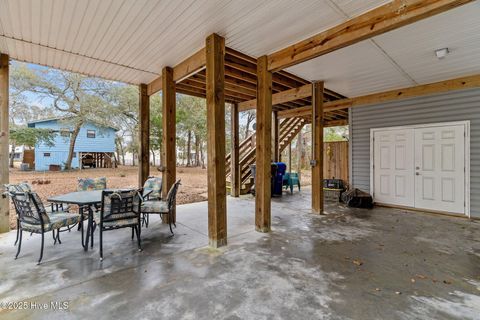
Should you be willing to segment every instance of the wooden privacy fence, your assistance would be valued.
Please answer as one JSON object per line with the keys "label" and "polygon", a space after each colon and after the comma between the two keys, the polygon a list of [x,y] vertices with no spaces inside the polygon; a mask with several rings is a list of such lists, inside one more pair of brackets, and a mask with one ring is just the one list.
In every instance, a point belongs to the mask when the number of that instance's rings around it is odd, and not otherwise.
{"label": "wooden privacy fence", "polygon": [[349,162],[348,141],[339,141],[335,142],[324,142],[324,179],[342,179],[347,185],[349,180]]}

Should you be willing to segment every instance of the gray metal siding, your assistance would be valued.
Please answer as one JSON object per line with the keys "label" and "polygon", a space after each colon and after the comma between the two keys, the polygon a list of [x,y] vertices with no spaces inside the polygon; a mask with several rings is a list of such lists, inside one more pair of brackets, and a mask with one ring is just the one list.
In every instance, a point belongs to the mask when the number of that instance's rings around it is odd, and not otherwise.
{"label": "gray metal siding", "polygon": [[447,93],[379,104],[352,108],[350,113],[351,143],[351,167],[352,173],[351,177],[353,186],[366,191],[370,191],[370,129],[376,128],[446,122],[470,120],[470,190],[471,216],[480,217],[480,89],[472,89]]}

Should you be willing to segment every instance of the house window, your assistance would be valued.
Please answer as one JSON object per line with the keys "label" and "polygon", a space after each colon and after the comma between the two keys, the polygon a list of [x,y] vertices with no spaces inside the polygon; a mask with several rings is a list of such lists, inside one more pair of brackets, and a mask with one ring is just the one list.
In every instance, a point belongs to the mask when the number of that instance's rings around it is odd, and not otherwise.
{"label": "house window", "polygon": [[52,155],[49,153],[44,153],[43,156],[45,157],[49,157]]}
{"label": "house window", "polygon": [[63,128],[61,129],[60,130],[60,135],[63,137],[70,137],[70,130],[67,128]]}
{"label": "house window", "polygon": [[96,134],[96,131],[94,130],[87,130],[87,138],[95,138]]}
{"label": "house window", "polygon": [[76,158],[77,155],[75,151],[74,153],[73,151],[72,158]]}

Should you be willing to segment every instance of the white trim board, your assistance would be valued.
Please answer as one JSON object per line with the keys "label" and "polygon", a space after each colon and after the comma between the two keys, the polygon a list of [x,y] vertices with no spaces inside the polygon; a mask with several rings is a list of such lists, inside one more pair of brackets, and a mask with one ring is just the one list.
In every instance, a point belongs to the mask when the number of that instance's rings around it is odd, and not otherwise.
{"label": "white trim board", "polygon": [[[374,201],[375,203],[374,190],[374,133],[377,131],[383,131],[405,129],[414,129],[421,128],[438,127],[456,125],[461,125],[465,126],[465,192],[464,196],[465,206],[465,215],[469,218],[471,218],[470,203],[470,120],[466,120],[464,121],[459,121],[447,122],[412,125],[397,126],[393,127],[373,128],[370,129],[370,191]],[[422,210],[418,208],[414,209]]]}

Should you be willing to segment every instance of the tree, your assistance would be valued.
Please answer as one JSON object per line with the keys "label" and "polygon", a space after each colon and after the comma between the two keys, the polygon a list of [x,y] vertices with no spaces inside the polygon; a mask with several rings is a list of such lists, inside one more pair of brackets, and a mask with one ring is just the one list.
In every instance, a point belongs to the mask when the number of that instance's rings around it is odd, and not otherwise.
{"label": "tree", "polygon": [[48,146],[54,146],[54,139],[57,133],[55,131],[48,129],[35,128],[23,127],[18,127],[10,130],[10,140],[14,141],[18,145],[24,145],[29,147],[33,147],[38,144],[42,143]]}
{"label": "tree", "polygon": [[241,112],[240,117],[246,119],[245,121],[245,125],[241,127],[243,127],[244,134],[242,138],[242,140],[246,139],[249,136],[250,132],[250,127],[253,123],[255,119],[256,115],[256,111],[254,110],[249,110],[245,112]]}
{"label": "tree", "polygon": [[19,92],[24,92],[28,91],[38,94],[45,101],[49,102],[55,112],[63,118],[65,123],[73,127],[71,132],[70,139],[69,151],[65,165],[65,169],[70,169],[77,137],[81,127],[86,122],[91,121],[101,125],[110,125],[110,119],[115,111],[105,98],[112,87],[112,83],[110,82],[77,74],[55,70],[49,68],[33,69],[28,67],[24,64],[16,65],[12,73],[12,82]]}

